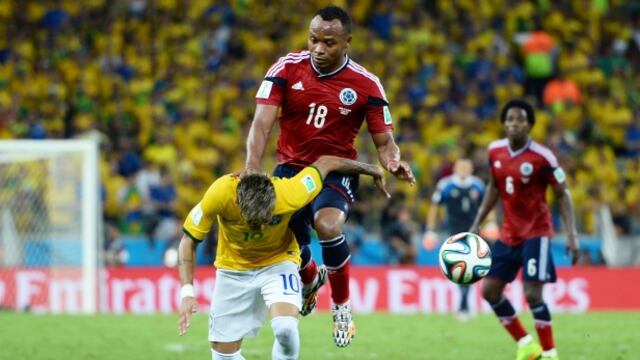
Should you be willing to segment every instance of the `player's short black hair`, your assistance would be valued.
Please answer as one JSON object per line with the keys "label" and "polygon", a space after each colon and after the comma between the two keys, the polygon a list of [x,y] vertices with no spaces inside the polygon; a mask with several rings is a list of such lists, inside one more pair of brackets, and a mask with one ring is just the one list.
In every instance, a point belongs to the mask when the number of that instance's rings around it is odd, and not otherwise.
{"label": "player's short black hair", "polygon": [[519,99],[513,99],[506,103],[503,108],[501,112],[500,119],[501,123],[505,123],[508,110],[515,107],[525,110],[527,118],[527,120],[532,127],[535,125],[535,113],[534,109],[527,101]]}
{"label": "player's short black hair", "polygon": [[328,21],[335,20],[333,19],[338,19],[341,23],[344,29],[347,34],[351,34],[351,19],[348,13],[343,9],[339,7],[335,6],[327,6],[317,11],[313,16],[320,16],[323,20]]}

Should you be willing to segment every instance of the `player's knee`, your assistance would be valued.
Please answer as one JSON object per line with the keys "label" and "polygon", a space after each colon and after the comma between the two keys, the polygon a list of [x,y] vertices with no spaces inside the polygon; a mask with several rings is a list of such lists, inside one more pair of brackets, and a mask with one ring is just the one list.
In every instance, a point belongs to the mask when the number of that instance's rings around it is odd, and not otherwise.
{"label": "player's knee", "polygon": [[319,238],[324,239],[329,239],[338,236],[342,233],[342,223],[330,220],[318,219],[315,223],[315,228]]}
{"label": "player's knee", "polygon": [[533,286],[529,286],[525,285],[524,288],[524,294],[527,301],[531,308],[532,307],[537,306],[543,302],[542,291],[541,287]]}
{"label": "player's knee", "polygon": [[320,239],[332,239],[342,234],[342,228],[345,221],[345,217],[343,212],[337,209],[321,209],[316,213],[314,221],[314,227]]}
{"label": "player's knee", "polygon": [[485,282],[482,288],[482,295],[485,300],[490,304],[497,304],[501,299],[502,295],[500,290],[496,287],[486,282]]}
{"label": "player's knee", "polygon": [[298,319],[291,316],[280,316],[272,318],[271,324],[277,344],[279,344],[278,349],[278,355],[273,358],[284,359],[296,359],[299,352],[299,342]]}
{"label": "player's knee", "polygon": [[[280,322],[279,326],[274,326],[272,322],[274,334],[278,342],[284,346],[289,344],[292,342],[293,338],[297,336],[297,322],[290,321],[286,323]],[[294,319],[293,317],[289,317],[287,318]]]}

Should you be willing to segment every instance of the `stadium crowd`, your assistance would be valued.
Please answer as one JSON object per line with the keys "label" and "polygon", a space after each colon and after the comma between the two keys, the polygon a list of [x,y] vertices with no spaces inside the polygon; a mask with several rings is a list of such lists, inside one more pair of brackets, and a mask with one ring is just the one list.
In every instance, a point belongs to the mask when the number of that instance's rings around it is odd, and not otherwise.
{"label": "stadium crowd", "polygon": [[[324,1],[301,2],[140,0],[120,1],[90,0],[14,1],[0,1],[0,139],[25,138],[33,139],[95,137],[101,141],[104,217],[124,233],[146,233],[150,239],[175,236],[177,225],[216,176],[243,169],[246,134],[252,119],[257,88],[269,65],[292,49],[306,49],[308,16]],[[498,109],[510,98],[525,97],[537,104],[537,122],[532,137],[554,150],[568,175],[574,198],[579,231],[594,234],[599,206],[608,204],[619,234],[640,234],[640,0],[577,0],[565,1],[487,0],[377,1],[336,1],[350,10],[355,21],[350,56],[381,77],[391,106],[397,141],[419,182],[414,188],[390,180],[394,196],[390,203],[369,190],[371,183],[362,183],[350,226],[378,232],[383,221],[400,239],[417,233],[437,180],[450,173],[456,157],[471,156],[480,177],[487,175],[486,146],[501,135]],[[357,145],[363,161],[378,161],[366,130],[361,132]],[[276,156],[265,156],[264,169],[273,169]]]}

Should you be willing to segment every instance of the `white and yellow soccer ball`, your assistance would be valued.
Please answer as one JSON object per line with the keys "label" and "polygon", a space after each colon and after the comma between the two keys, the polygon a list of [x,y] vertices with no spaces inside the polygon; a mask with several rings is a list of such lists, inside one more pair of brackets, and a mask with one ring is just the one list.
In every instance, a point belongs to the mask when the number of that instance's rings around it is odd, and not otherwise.
{"label": "white and yellow soccer ball", "polygon": [[439,261],[440,267],[444,275],[453,282],[459,284],[471,284],[481,279],[487,275],[491,266],[491,252],[488,243],[478,235],[470,232],[464,232],[450,236],[441,246],[439,253]]}

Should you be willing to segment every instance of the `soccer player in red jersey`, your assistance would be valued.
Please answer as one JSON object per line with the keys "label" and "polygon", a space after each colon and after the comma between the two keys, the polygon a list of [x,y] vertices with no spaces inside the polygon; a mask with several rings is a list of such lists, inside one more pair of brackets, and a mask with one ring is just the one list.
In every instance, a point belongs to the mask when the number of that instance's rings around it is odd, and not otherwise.
{"label": "soccer player in red jersey", "polygon": [[[274,176],[291,177],[322,155],[332,155],[356,160],[358,154],[354,147],[354,140],[365,119],[383,167],[400,179],[413,184],[415,180],[409,164],[400,159],[400,152],[392,134],[392,121],[385,92],[378,78],[347,56],[351,40],[351,19],[342,8],[331,6],[317,11],[310,23],[307,51],[291,53],[279,59],[268,71],[256,95],[257,105],[247,142],[247,156],[245,173],[260,169],[264,149],[275,122],[279,120],[280,130],[277,149],[278,166],[274,172]],[[353,201],[359,177],[333,173],[324,179],[325,187],[314,201],[294,217],[290,223],[302,250],[301,278],[304,285],[302,315],[310,313],[315,306],[318,288],[326,281],[326,268],[331,289],[334,328],[333,337],[339,347],[347,346],[355,333],[349,300],[349,268],[350,252],[343,233],[343,227]],[[318,268],[312,260],[308,246],[311,236],[311,225],[316,230],[322,249],[324,267]]]}
{"label": "soccer player in red jersey", "polygon": [[[547,186],[551,185],[560,203],[561,215],[565,225],[567,238],[566,249],[571,255],[573,265],[578,261],[579,247],[571,197],[565,181],[565,175],[556,158],[550,150],[530,138],[529,134],[535,122],[535,113],[531,105],[521,100],[512,100],[505,105],[501,113],[501,121],[506,132],[506,138],[492,142],[489,146],[490,179],[486,194],[482,202],[470,231],[477,234],[480,225],[500,197],[504,215],[501,239],[494,244],[492,251],[492,266],[483,284],[483,296],[490,304],[502,324],[518,344],[517,359],[558,359],[552,334],[551,316],[542,296],[543,284],[556,281],[555,269],[550,250],[550,242],[553,232],[550,212],[545,198]],[[504,287],[515,278],[521,267],[525,296],[532,312],[541,346],[536,343],[523,327],[512,305],[503,294]]]}

